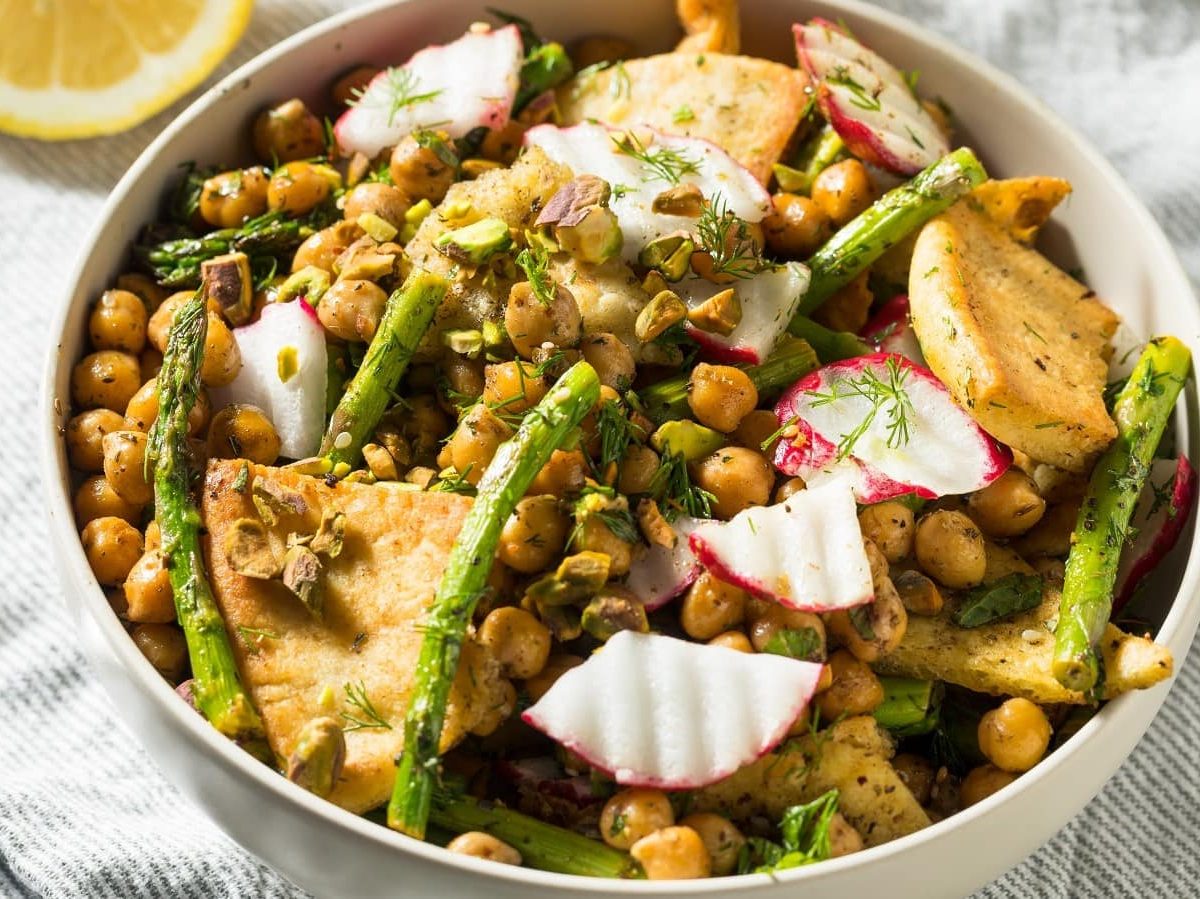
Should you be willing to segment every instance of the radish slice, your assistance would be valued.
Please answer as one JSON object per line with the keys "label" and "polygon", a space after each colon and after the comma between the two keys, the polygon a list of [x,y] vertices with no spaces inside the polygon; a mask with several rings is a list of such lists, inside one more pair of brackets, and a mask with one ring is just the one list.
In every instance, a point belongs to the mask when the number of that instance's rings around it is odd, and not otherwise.
{"label": "radish slice", "polygon": [[701,568],[690,547],[689,535],[707,520],[681,516],[672,524],[676,539],[674,547],[669,549],[657,544],[635,560],[630,567],[626,585],[642,602],[647,613],[660,608],[688,588],[698,576]]}
{"label": "radish slice", "polygon": [[412,132],[429,127],[446,131],[452,139],[461,137],[479,126],[497,130],[508,122],[518,86],[524,51],[518,28],[510,25],[483,33],[468,33],[447,45],[431,46],[417,52],[404,66],[384,70],[373,79],[355,105],[341,115],[333,129],[339,146],[347,155],[358,151],[371,158]]}
{"label": "radish slice", "polygon": [[909,301],[907,295],[900,294],[887,301],[867,323],[860,332],[860,336],[876,347],[881,352],[898,354],[921,366],[925,366],[925,359],[909,318]]}
{"label": "radish slice", "polygon": [[786,329],[808,287],[810,276],[809,269],[800,263],[791,262],[726,285],[719,285],[697,277],[688,277],[672,287],[690,308],[694,308],[718,292],[730,288],[734,289],[741,303],[742,320],[728,336],[702,331],[688,324],[687,333],[702,346],[709,357],[725,362],[760,364],[764,361]]}
{"label": "radish slice", "polygon": [[520,791],[537,795],[553,807],[549,810],[561,809],[580,814],[586,811],[589,806],[603,804],[605,797],[596,791],[596,785],[590,777],[581,775],[572,776],[567,774],[555,759],[543,756],[530,758],[497,760],[494,765],[495,773],[512,784]]}
{"label": "radish slice", "polygon": [[1114,591],[1114,610],[1119,609],[1130,599],[1143,579],[1150,574],[1175,545],[1190,517],[1196,498],[1196,474],[1187,457],[1181,455],[1177,460],[1161,459],[1153,461],[1147,482],[1137,503],[1131,521],[1136,536],[1123,550]]}
{"label": "radish slice", "polygon": [[242,358],[242,367],[231,385],[214,393],[215,404],[246,403],[261,408],[273,424],[281,442],[281,456],[295,460],[317,454],[324,429],[327,370],[325,333],[313,308],[302,298],[290,302],[265,305],[258,321],[232,330]]}
{"label": "radish slice", "polygon": [[697,788],[721,780],[777,746],[806,707],[820,678],[823,665],[769,654],[751,654],[659,635],[620,631],[584,664],[565,673],[536,704],[523,713],[522,719],[611,776],[618,784],[676,789]]}
{"label": "radish slice", "polygon": [[697,529],[690,538],[693,552],[716,577],[758,596],[797,610],[820,612],[849,608],[873,601],[873,583],[861,533],[854,496],[848,482],[834,480],[800,491],[777,505],[746,509],[727,522],[710,522]]}
{"label": "radish slice", "polygon": [[842,31],[827,24],[814,22],[807,25],[794,25],[793,30],[800,64],[815,82],[818,105],[834,129],[856,156],[897,174],[913,175],[949,152],[949,144],[933,119],[921,105],[901,72],[881,57]]}
{"label": "radish slice", "polygon": [[706,198],[720,195],[729,210],[747,222],[760,222],[771,209],[770,195],[752,174],[716,145],[702,139],[673,136],[640,128],[637,135],[647,135],[643,152],[680,161],[696,171],[682,171],[678,165],[665,165],[672,177],[619,149],[615,140],[626,133],[597,124],[586,123],[564,128],[544,124],[528,130],[524,139],[526,146],[539,146],[550,158],[571,168],[575,175],[590,174],[607,181],[614,189],[609,205],[619,221],[624,236],[623,254],[626,261],[635,261],[640,250],[651,240],[680,230],[693,231],[696,218],[656,213],[651,209],[655,197],[676,184],[695,184]]}
{"label": "radish slice", "polygon": [[[984,487],[1003,474],[1011,462],[1011,453],[997,444],[953,399],[946,388],[931,371],[896,354],[879,353],[826,365],[795,383],[777,403],[775,410],[781,424],[794,423],[800,433],[794,438],[779,441],[774,464],[787,475],[798,475],[811,485],[833,474],[851,476],[858,501],[868,504],[912,492],[925,499],[967,493]],[[839,460],[838,443],[849,443]],[[901,419],[908,425],[906,431],[895,423]]]}

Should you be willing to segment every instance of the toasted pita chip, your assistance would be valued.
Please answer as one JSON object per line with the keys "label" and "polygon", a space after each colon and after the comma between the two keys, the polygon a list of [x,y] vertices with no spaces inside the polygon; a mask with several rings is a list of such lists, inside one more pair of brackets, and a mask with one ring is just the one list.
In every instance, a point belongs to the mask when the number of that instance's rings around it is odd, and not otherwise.
{"label": "toasted pita chip", "polygon": [[1025,244],[1031,244],[1042,226],[1048,219],[1054,209],[1072,190],[1070,183],[1062,179],[1044,176],[1033,176],[1010,179],[989,180],[973,190],[971,196],[980,203],[986,215],[1018,241]]}

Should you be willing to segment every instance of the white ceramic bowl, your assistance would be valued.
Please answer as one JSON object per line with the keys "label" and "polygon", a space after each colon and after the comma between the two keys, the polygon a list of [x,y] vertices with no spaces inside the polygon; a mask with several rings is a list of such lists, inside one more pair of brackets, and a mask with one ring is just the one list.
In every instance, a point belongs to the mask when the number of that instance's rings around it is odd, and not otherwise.
{"label": "white ceramic bowl", "polygon": [[[1093,796],[1133,748],[1167,695],[1167,684],[1113,701],[1060,750],[1009,787],[966,811],[910,837],[848,857],[781,874],[687,883],[613,882],[561,876],[481,862],[409,839],[317,799],[251,759],[201,721],[144,660],[112,613],[81,552],[71,513],[68,469],[61,440],[72,364],[81,354],[88,306],[127,264],[127,245],[142,224],[153,220],[164,192],[185,160],[232,163],[249,156],[246,137],[254,113],[270,101],[297,95],[321,99],[332,75],[359,61],[394,62],[430,41],[452,38],[484,13],[481,0],[414,0],[355,9],[308,29],[256,58],[201,97],[154,141],[116,187],[88,241],[53,329],[58,344],[49,352],[42,408],[47,505],[70,608],[89,659],[119,710],[170,779],[241,845],[319,897],[476,896],[688,894],[804,895],[810,899],[863,895],[884,885],[894,898],[962,895],[995,877],[1044,842]],[[905,20],[853,0],[744,0],[743,26],[748,52],[793,61],[789,25],[813,14],[846,21],[861,38],[904,69],[920,68],[922,91],[945,98],[963,125],[964,141],[978,148],[994,175],[1049,174],[1069,178],[1076,191],[1047,238],[1059,262],[1083,265],[1089,283],[1141,332],[1167,332],[1200,347],[1200,316],[1183,272],[1158,226],[1106,162],[1009,77]],[[542,33],[564,41],[598,32],[625,36],[643,53],[665,49],[677,34],[670,0],[606,0],[602,3],[562,3],[555,0],[505,0],[502,6],[529,17]],[[1159,573],[1159,635],[1181,665],[1200,617],[1200,563],[1190,528],[1169,566]],[[1190,389],[1179,415],[1181,449],[1196,448],[1195,393]]]}

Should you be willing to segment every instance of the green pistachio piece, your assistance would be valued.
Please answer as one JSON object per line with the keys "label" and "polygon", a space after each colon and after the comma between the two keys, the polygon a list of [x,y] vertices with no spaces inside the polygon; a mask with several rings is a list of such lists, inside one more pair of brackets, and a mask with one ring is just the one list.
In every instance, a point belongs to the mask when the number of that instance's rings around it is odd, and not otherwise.
{"label": "green pistachio piece", "polygon": [[742,320],[742,306],[734,288],[727,288],[720,291],[690,311],[687,316],[689,322],[699,330],[724,336],[729,336]]}
{"label": "green pistachio piece", "polygon": [[224,317],[233,325],[240,325],[248,321],[253,313],[253,280],[248,256],[241,251],[215,257],[201,263],[201,275],[208,301],[218,305]]}
{"label": "green pistachio piece", "polygon": [[484,336],[480,330],[472,329],[453,329],[442,332],[442,342],[453,352],[474,359],[480,356],[484,348]]}
{"label": "green pistachio piece", "polygon": [[667,281],[676,282],[682,279],[687,273],[695,246],[694,242],[686,232],[677,232],[654,239],[641,250],[638,259],[639,263],[646,267],[658,270]]}
{"label": "green pistachio piece", "polygon": [[656,196],[652,203],[652,210],[656,213],[668,215],[675,215],[693,218],[699,217],[703,208],[704,198],[700,189],[696,184],[677,184],[663,191]]}
{"label": "green pistachio piece", "polygon": [[598,205],[589,207],[573,224],[560,223],[555,228],[555,238],[560,247],[574,258],[586,263],[599,264],[617,256],[623,248],[623,235],[615,214],[607,208]]}
{"label": "green pistachio piece", "polygon": [[724,434],[689,420],[673,420],[663,424],[651,435],[650,442],[652,448],[659,452],[682,456],[686,462],[694,461],[709,455],[725,445],[726,439]]}
{"label": "green pistachio piece", "polygon": [[334,718],[320,717],[311,720],[301,729],[287,763],[286,775],[288,779],[320,797],[328,797],[341,774],[346,756],[345,738],[340,724]]}
{"label": "green pistachio piece", "polygon": [[317,619],[321,619],[323,612],[323,599],[319,586],[319,578],[322,566],[316,554],[310,547],[297,543],[289,548],[285,557],[282,578],[283,585],[296,596]]}
{"label": "green pistachio piece", "polygon": [[494,256],[507,251],[512,247],[513,241],[506,222],[496,218],[486,218],[469,225],[444,233],[435,240],[435,247],[453,260],[464,264],[475,265],[484,264]]}
{"label": "green pistachio piece", "polygon": [[581,628],[597,639],[605,641],[618,632],[624,630],[646,633],[649,629],[646,613],[643,603],[630,591],[617,585],[611,585],[602,593],[594,597],[584,609],[581,615]]}
{"label": "green pistachio piece", "polygon": [[304,297],[310,305],[316,306],[331,284],[329,272],[310,264],[289,275],[274,295],[274,302],[287,302],[299,297]]}
{"label": "green pistachio piece", "polygon": [[282,564],[273,551],[265,528],[261,521],[249,518],[242,518],[235,520],[226,535],[224,543],[224,549],[227,561],[233,570],[242,576],[263,580],[269,580],[279,576],[282,570]]}
{"label": "green pistachio piece", "polygon": [[527,588],[526,597],[544,606],[563,605],[585,601],[597,592],[608,579],[611,561],[607,554],[593,551],[583,551],[564,558],[554,573],[543,576]]}
{"label": "green pistachio piece", "polygon": [[672,326],[684,320],[688,314],[687,306],[677,294],[668,289],[658,292],[640,312],[635,323],[635,336],[643,343],[651,342]]}

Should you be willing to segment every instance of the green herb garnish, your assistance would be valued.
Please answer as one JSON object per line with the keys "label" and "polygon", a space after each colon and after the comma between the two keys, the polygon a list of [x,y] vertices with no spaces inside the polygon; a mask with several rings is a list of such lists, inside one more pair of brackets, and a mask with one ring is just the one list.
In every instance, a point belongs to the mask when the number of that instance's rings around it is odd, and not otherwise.
{"label": "green herb garnish", "polygon": [[679,183],[684,175],[699,173],[699,162],[681,151],[666,147],[648,147],[629,131],[612,137],[613,141],[619,151],[641,163],[648,171],[643,181],[663,180],[673,185]]}
{"label": "green herb garnish", "polygon": [[366,692],[364,682],[360,680],[358,684],[345,683],[343,688],[348,703],[356,712],[341,711],[340,715],[347,723],[342,729],[347,732],[363,729],[391,729],[390,723],[379,714]]}
{"label": "green herb garnish", "polygon": [[851,454],[856,444],[869,429],[881,410],[887,415],[887,447],[894,449],[908,444],[911,437],[909,415],[913,410],[912,402],[903,388],[908,374],[893,357],[886,360],[886,381],[870,368],[865,368],[858,378],[835,378],[830,384],[829,392],[807,391],[815,408],[853,397],[862,397],[872,404],[867,414],[859,424],[849,432],[842,435],[837,446],[837,460],[841,461]]}

